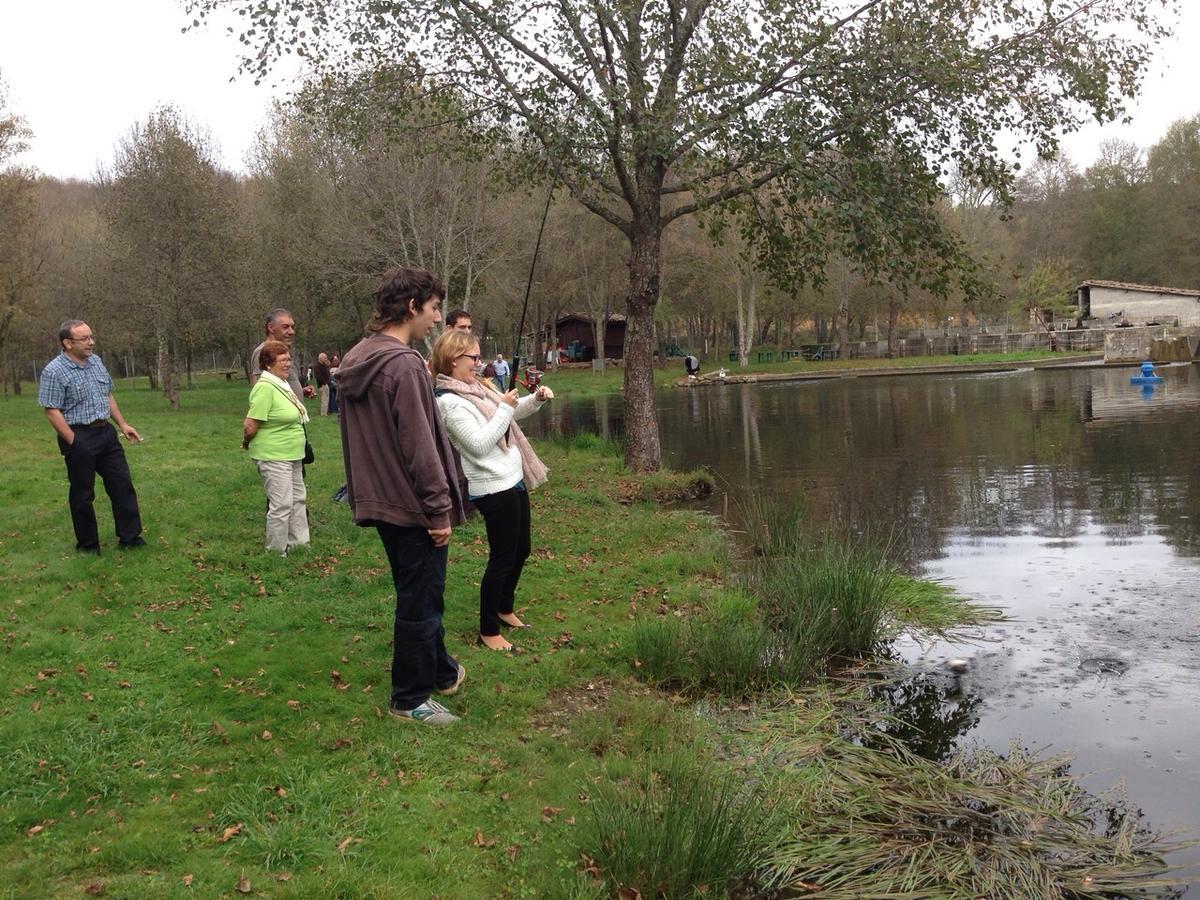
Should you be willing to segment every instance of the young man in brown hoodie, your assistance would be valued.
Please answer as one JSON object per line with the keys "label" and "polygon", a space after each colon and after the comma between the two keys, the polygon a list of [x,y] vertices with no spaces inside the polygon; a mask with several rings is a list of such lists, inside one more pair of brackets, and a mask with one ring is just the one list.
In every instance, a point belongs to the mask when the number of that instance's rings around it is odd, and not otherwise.
{"label": "young man in brown hoodie", "polygon": [[440,307],[446,288],[428,270],[399,268],[387,272],[376,294],[367,336],[345,355],[338,372],[342,438],[348,496],[356,525],[374,527],[380,536],[391,567],[396,593],[390,712],[402,720],[444,725],[458,720],[430,695],[455,693],[465,677],[465,669],[445,650],[443,621],[445,572],[451,529],[464,521],[464,504],[457,458],[441,422],[424,359],[410,346],[441,320]]}

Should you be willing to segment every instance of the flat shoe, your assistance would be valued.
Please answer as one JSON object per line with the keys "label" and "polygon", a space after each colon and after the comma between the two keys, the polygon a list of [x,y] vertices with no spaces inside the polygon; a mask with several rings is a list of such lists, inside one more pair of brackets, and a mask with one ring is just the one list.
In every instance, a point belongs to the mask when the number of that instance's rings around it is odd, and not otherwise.
{"label": "flat shoe", "polygon": [[478,636],[477,641],[478,645],[483,648],[499,652],[506,652],[511,653],[515,648],[511,645],[506,648],[495,648],[491,647],[485,643],[482,636]]}
{"label": "flat shoe", "polygon": [[499,619],[500,625],[505,628],[516,629],[523,629],[532,628],[531,624],[525,623],[517,625],[509,623],[502,619]]}

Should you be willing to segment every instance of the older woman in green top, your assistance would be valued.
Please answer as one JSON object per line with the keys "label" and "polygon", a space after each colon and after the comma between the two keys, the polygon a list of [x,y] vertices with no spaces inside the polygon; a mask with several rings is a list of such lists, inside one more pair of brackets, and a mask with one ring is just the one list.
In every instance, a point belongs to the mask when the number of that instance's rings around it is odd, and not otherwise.
{"label": "older woman in green top", "polygon": [[266,523],[266,548],[285,556],[291,547],[307,545],[310,539],[306,505],[306,489],[303,477],[303,458],[305,454],[305,424],[308,420],[307,412],[287,381],[292,364],[289,348],[281,342],[267,341],[260,350],[261,378],[250,391],[249,410],[245,419],[242,446],[256,462],[268,500]]}

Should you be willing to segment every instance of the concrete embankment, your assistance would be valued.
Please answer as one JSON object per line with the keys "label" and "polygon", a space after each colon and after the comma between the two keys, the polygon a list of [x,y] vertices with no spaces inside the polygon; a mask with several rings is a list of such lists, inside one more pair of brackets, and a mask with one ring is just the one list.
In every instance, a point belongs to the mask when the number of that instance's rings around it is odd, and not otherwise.
{"label": "concrete embankment", "polygon": [[889,366],[848,368],[822,372],[747,373],[743,374],[728,372],[722,377],[717,373],[709,373],[696,378],[682,378],[675,382],[676,386],[684,387],[723,384],[740,384],[791,381],[805,381],[909,375],[977,374],[1046,368],[1088,368],[1105,366],[1104,353],[1092,353],[1056,359],[968,364]]}

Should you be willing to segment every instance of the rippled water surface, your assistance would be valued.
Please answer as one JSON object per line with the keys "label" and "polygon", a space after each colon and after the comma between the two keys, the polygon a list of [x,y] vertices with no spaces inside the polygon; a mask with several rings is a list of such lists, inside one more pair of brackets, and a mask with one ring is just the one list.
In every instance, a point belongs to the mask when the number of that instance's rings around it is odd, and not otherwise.
{"label": "rippled water surface", "polygon": [[[659,394],[659,419],[666,463],[675,468],[710,467],[730,495],[751,487],[786,496],[804,495],[812,516],[893,535],[913,569],[1005,610],[1014,621],[990,630],[990,642],[967,646],[899,644],[917,676],[896,700],[926,724],[931,748],[942,754],[952,743],[977,741],[1002,749],[1014,738],[1029,747],[1076,751],[1075,769],[1097,791],[1125,780],[1131,803],[1153,828],[1200,830],[1200,365],[1161,368],[1166,383],[1149,395],[1128,383],[1132,369],[1075,369],[983,375],[887,377],[684,389]],[[562,396],[541,422],[545,429],[619,434],[622,414],[618,397],[575,403]],[[950,657],[968,660],[968,672],[955,678],[944,665]],[[725,511],[720,489],[714,504]]]}

